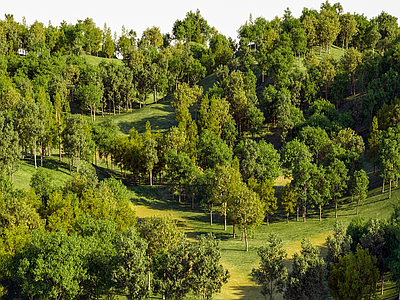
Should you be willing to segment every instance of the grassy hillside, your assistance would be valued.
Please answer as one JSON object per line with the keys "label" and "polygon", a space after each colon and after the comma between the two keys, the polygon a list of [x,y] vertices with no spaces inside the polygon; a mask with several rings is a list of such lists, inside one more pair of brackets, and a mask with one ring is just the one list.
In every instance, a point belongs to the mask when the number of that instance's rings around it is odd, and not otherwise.
{"label": "grassy hillside", "polygon": [[[107,113],[104,117],[97,114],[95,124],[98,124],[106,120],[106,118],[112,118],[118,125],[122,134],[128,134],[130,129],[133,127],[140,133],[143,133],[145,130],[145,124],[149,120],[153,131],[166,132],[170,127],[178,125],[175,119],[175,113],[168,100],[167,102],[156,103],[150,104],[140,109],[135,109],[131,112],[124,112],[119,114],[118,111],[115,115]],[[90,115],[85,117],[90,121]]]}
{"label": "grassy hillside", "polygon": [[81,56],[90,64],[95,65],[93,66],[97,66],[99,65],[101,61],[113,62],[117,64],[118,65],[123,65],[123,61],[121,59],[109,58],[99,57],[85,54]]}
{"label": "grassy hillside", "polygon": [[[222,249],[222,264],[229,270],[231,277],[228,284],[222,288],[222,293],[216,295],[214,299],[262,299],[261,289],[250,275],[252,268],[258,265],[257,249],[264,244],[265,239],[270,232],[274,232],[282,239],[288,254],[286,264],[290,269],[292,261],[292,255],[300,249],[301,239],[308,237],[313,244],[321,248],[322,255],[326,254],[325,238],[330,234],[335,222],[333,206],[323,209],[323,221],[318,222],[318,213],[312,209],[308,211],[306,222],[296,222],[294,215],[290,217],[289,225],[285,223],[285,217],[281,210],[272,216],[270,225],[263,224],[255,233],[255,239],[249,239],[249,252],[245,252],[245,246],[238,229],[236,239],[232,239],[232,226],[228,226],[227,231],[223,231],[223,220],[214,212],[214,225],[209,226],[209,214],[197,205],[193,211],[188,203],[179,204],[177,200],[173,200],[168,186],[128,186],[131,200],[138,218],[164,214],[172,215],[186,232],[190,239],[201,234],[212,232],[221,240],[220,245]],[[381,179],[372,173],[372,168],[367,164],[367,170],[370,177],[370,190],[367,198],[360,208],[360,215],[366,218],[388,218],[392,211],[393,205],[399,202],[400,194],[400,189],[393,189],[392,199],[387,199],[388,193],[381,194]],[[60,185],[70,178],[67,160],[59,162],[56,154],[51,157],[45,157],[43,166],[49,169],[53,176],[55,185]],[[22,161],[18,170],[15,175],[15,187],[28,189],[31,175],[35,172],[32,159],[28,158]],[[339,205],[338,220],[347,225],[356,214],[356,201],[351,202],[346,196]],[[384,297],[378,297],[378,299],[396,299],[397,291],[392,283],[387,283]],[[118,177],[118,170],[107,170],[102,162],[97,170],[99,178],[103,178],[112,175]],[[275,186],[277,190],[287,182],[281,176],[276,182]],[[278,295],[277,299],[283,299]]]}

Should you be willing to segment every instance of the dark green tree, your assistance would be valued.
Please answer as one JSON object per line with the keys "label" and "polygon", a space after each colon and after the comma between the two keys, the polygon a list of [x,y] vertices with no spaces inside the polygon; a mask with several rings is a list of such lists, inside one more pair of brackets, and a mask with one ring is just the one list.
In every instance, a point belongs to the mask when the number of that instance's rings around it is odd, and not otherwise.
{"label": "dark green tree", "polygon": [[277,235],[270,233],[267,239],[267,245],[259,248],[257,252],[261,260],[259,264],[258,268],[253,268],[252,275],[256,277],[258,284],[262,284],[262,290],[261,292],[266,299],[269,295],[270,300],[274,300],[274,293],[283,293],[288,274],[287,269],[284,265],[284,260],[287,256],[286,252],[282,244],[282,240],[277,237]]}

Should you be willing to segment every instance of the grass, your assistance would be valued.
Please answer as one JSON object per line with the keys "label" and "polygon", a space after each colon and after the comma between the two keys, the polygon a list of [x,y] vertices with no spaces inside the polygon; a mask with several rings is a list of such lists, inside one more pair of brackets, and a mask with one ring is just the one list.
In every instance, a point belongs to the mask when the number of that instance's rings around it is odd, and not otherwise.
{"label": "grass", "polygon": [[[106,114],[104,117],[100,116],[96,116],[95,124],[98,124],[104,121],[109,117],[113,119],[118,125],[122,134],[128,134],[130,129],[133,127],[140,133],[143,133],[145,130],[145,125],[147,121],[149,121],[154,132],[163,132],[167,131],[170,127],[178,125],[174,118],[175,118],[175,114],[173,109],[171,106],[169,101],[165,102],[162,102],[150,104],[140,109],[135,109],[131,112],[116,113],[115,115],[111,114]],[[90,121],[90,115],[85,117]]]}
{"label": "grass", "polygon": [[98,66],[102,61],[113,62],[117,64],[118,65],[123,65],[123,61],[121,59],[111,58],[99,57],[85,54],[81,56],[90,64],[94,66]]}

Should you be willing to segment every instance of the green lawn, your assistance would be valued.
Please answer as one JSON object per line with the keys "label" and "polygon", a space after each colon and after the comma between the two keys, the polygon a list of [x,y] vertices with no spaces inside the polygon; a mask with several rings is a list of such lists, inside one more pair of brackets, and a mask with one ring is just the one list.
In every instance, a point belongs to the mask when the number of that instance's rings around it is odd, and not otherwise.
{"label": "green lawn", "polygon": [[98,56],[88,55],[85,54],[81,56],[90,64],[97,66],[99,65],[101,61],[114,62],[118,65],[123,65],[123,61],[120,59],[112,58],[96,57]]}

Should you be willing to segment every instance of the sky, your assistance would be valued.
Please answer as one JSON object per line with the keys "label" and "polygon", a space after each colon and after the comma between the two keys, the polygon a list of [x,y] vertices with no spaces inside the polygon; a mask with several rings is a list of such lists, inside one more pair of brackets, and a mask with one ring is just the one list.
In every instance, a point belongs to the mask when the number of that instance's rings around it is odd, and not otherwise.
{"label": "sky", "polygon": [[[246,22],[251,14],[254,19],[261,16],[271,21],[275,16],[282,17],[285,9],[289,7],[293,16],[300,17],[303,7],[312,8],[319,10],[322,0],[307,0],[303,1],[289,0],[240,0],[221,1],[221,0],[182,1],[174,0],[165,1],[155,0],[107,1],[103,0],[70,0],[66,1],[52,0],[1,0],[0,9],[0,19],[5,19],[4,14],[13,14],[15,20],[21,22],[24,15],[28,25],[32,24],[36,19],[47,26],[50,20],[53,26],[58,26],[64,19],[68,23],[76,24],[77,20],[83,20],[87,17],[92,18],[98,27],[103,28],[105,21],[112,31],[120,35],[123,24],[127,30],[134,29],[139,37],[145,29],[155,26],[160,27],[162,33],[171,32],[173,24],[177,19],[184,19],[187,12],[199,10],[210,26],[214,26],[222,34],[237,39],[237,29]],[[398,18],[400,17],[400,0],[365,1],[355,0],[339,1],[343,7],[345,12],[364,14],[369,19],[377,16],[384,11]],[[338,2],[330,0],[331,4]]]}

